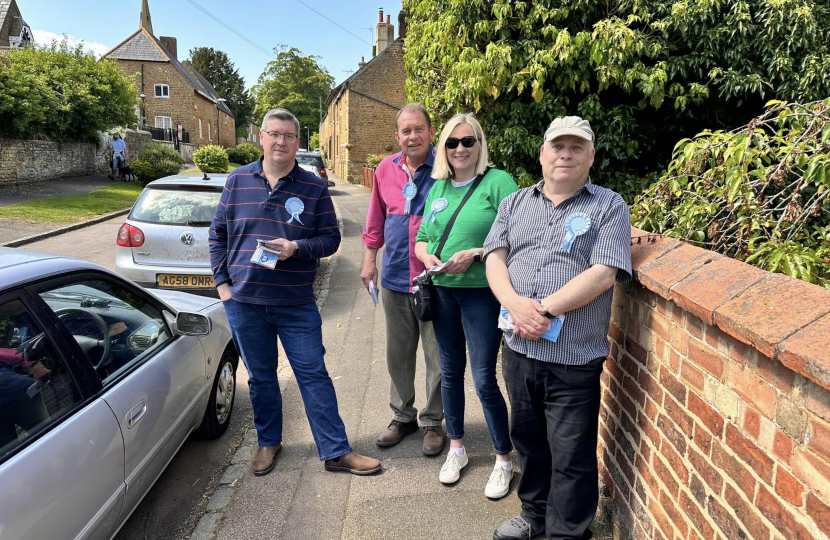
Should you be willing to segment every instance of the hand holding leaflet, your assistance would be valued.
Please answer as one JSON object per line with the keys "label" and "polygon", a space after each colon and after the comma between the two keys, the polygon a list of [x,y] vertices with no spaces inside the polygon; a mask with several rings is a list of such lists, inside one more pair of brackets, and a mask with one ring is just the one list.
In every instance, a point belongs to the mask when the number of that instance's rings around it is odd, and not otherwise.
{"label": "hand holding leaflet", "polygon": [[375,307],[376,307],[379,302],[378,290],[375,286],[374,281],[370,279],[369,284],[368,290],[371,298]]}
{"label": "hand holding leaflet", "polygon": [[[560,315],[553,318],[550,323],[548,330],[541,335],[541,338],[554,342],[557,340],[562,328],[565,316],[564,315]],[[513,330],[514,326],[509,313],[504,307],[501,307],[498,319],[498,327],[503,330]]]}
{"label": "hand holding leaflet", "polygon": [[252,263],[271,269],[274,269],[279,259],[280,251],[274,250],[275,244],[267,244],[272,240],[265,240],[257,239],[257,247],[251,259]]}

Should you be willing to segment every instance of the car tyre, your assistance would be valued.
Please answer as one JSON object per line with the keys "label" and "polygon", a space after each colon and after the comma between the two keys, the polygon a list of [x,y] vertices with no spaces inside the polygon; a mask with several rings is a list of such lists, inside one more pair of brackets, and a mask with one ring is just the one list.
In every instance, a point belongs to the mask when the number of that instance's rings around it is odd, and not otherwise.
{"label": "car tyre", "polygon": [[230,423],[236,394],[236,370],[238,363],[238,358],[233,351],[227,350],[222,356],[211,386],[210,395],[205,413],[201,424],[196,432],[197,437],[204,439],[215,439],[221,436],[227,429]]}

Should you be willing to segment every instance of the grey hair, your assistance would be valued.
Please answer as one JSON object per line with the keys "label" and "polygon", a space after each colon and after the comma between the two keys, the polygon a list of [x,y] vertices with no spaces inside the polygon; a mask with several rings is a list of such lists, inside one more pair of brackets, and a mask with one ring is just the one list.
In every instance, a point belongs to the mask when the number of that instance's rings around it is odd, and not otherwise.
{"label": "grey hair", "polygon": [[296,135],[299,136],[300,128],[299,120],[289,111],[283,108],[276,108],[268,111],[265,115],[262,122],[261,130],[265,132],[269,121],[273,119],[284,121],[291,121],[294,123],[296,130]]}
{"label": "grey hair", "polygon": [[429,114],[425,108],[421,104],[417,103],[410,103],[401,108],[397,114],[395,120],[395,126],[396,132],[398,129],[398,122],[400,117],[404,112],[411,111],[415,111],[423,114],[427,122],[427,126],[428,128],[432,127],[431,120]]}

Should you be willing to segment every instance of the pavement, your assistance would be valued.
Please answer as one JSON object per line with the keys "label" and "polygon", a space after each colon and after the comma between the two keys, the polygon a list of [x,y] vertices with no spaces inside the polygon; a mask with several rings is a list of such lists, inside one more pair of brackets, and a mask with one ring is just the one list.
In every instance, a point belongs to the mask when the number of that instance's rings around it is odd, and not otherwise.
{"label": "pavement", "polygon": [[[89,176],[50,181],[9,185],[0,185],[0,207],[7,206],[35,199],[47,198],[59,196],[88,194],[101,187],[113,183],[105,176]],[[56,224],[35,224],[9,219],[0,218],[0,245],[26,237],[48,232],[57,228]]]}
{"label": "pavement", "polygon": [[[458,483],[448,487],[437,481],[446,453],[430,459],[422,455],[420,433],[412,434],[396,447],[380,450],[373,441],[391,420],[385,351],[386,333],[382,304],[375,308],[359,277],[363,259],[362,233],[370,192],[364,188],[339,181],[331,191],[343,223],[343,241],[330,278],[327,298],[321,310],[327,367],[335,385],[340,411],[353,447],[357,452],[381,459],[385,470],[377,476],[363,477],[325,471],[317,455],[298,388],[282,355],[280,377],[284,390],[284,446],[274,471],[265,477],[254,477],[247,463],[256,444],[255,431],[250,431],[217,490],[218,500],[210,505],[218,512],[205,514],[190,539],[289,539],[410,540],[442,538],[462,539],[491,538],[495,527],[521,510],[515,494],[515,477],[509,494],[498,502],[485,498],[483,491],[494,463],[492,446],[471,380],[467,380],[466,447],[471,459]],[[423,356],[419,349],[416,407],[422,407],[424,395]]]}

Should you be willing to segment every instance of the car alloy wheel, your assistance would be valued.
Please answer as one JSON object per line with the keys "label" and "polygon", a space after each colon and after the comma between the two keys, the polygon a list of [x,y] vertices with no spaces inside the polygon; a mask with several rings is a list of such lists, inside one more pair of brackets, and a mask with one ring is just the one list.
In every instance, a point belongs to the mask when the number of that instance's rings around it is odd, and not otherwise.
{"label": "car alloy wheel", "polygon": [[216,386],[216,392],[215,401],[216,405],[215,412],[218,424],[223,424],[227,421],[231,411],[234,399],[235,387],[235,372],[233,364],[230,360],[227,360],[218,373],[218,382]]}

